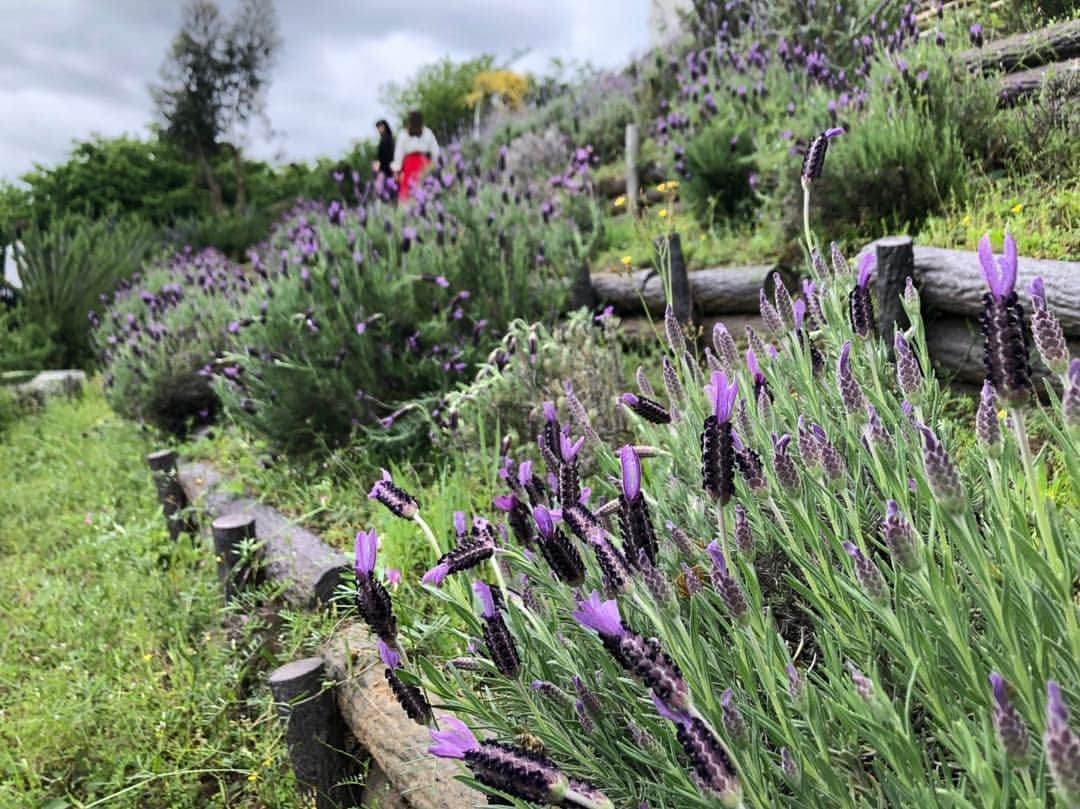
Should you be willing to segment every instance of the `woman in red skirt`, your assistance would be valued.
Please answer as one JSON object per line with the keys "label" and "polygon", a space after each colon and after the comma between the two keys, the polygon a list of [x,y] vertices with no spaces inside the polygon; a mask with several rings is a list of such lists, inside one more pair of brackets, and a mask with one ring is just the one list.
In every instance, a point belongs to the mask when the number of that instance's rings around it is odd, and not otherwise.
{"label": "woman in red skirt", "polygon": [[399,201],[405,201],[410,197],[412,189],[431,162],[437,159],[439,154],[439,146],[432,131],[423,125],[422,114],[418,111],[411,111],[407,117],[405,133],[400,134],[395,144],[394,158],[391,167],[397,177]]}

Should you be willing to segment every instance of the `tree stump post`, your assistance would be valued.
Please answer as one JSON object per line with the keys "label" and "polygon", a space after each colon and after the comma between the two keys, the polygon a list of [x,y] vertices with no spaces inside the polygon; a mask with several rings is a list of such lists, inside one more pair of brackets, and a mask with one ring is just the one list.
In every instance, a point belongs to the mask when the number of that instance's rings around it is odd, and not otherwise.
{"label": "tree stump post", "polygon": [[876,286],[878,315],[877,319],[879,336],[883,339],[891,352],[894,336],[894,329],[897,325],[902,329],[907,327],[908,323],[901,301],[907,278],[915,279],[915,266],[913,240],[907,236],[898,236],[880,239],[876,243]]}
{"label": "tree stump post", "polygon": [[189,503],[177,476],[177,458],[174,450],[162,449],[145,456],[152,473],[160,504],[168,527],[170,538],[175,542],[182,532],[193,532],[194,527],[190,518],[185,513]]}
{"label": "tree stump post", "polygon": [[240,547],[243,542],[256,538],[255,517],[243,512],[220,516],[212,522],[211,527],[219,579],[227,602],[232,601],[239,591],[254,583],[256,572],[253,567],[242,560]]}
{"label": "tree stump post", "polygon": [[630,215],[636,218],[638,214],[639,178],[638,168],[639,146],[639,135],[637,125],[632,123],[626,125],[625,145],[626,157],[626,193],[625,191],[627,209]]}
{"label": "tree stump post", "polygon": [[356,785],[340,783],[355,773],[355,760],[345,752],[346,728],[333,689],[322,689],[327,667],[323,658],[313,657],[293,661],[278,668],[269,675],[269,684],[273,698],[277,704],[279,717],[285,724],[285,734],[292,766],[301,791],[314,793],[316,809],[344,809],[359,802],[361,790]]}
{"label": "tree stump post", "polygon": [[684,325],[692,321],[692,303],[689,279],[681,246],[681,239],[678,233],[669,233],[657,238],[654,243],[657,262],[656,266],[661,269],[661,275],[665,267],[670,275],[671,299],[670,303],[677,320]]}

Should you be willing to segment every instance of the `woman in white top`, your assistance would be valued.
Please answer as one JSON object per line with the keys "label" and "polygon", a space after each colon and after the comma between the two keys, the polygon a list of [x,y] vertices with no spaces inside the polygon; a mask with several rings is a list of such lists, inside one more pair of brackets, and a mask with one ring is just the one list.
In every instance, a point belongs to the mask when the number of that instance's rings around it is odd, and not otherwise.
{"label": "woman in white top", "polygon": [[393,162],[391,164],[399,185],[399,202],[409,198],[413,186],[432,161],[439,157],[439,146],[432,131],[423,125],[422,114],[418,111],[411,111],[407,117],[405,131],[399,133],[395,146]]}

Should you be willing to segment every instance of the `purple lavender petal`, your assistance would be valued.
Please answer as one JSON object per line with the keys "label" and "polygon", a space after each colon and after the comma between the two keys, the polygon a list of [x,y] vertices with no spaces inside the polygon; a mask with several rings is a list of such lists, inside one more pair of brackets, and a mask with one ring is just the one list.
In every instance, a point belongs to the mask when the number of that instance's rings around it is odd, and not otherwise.
{"label": "purple lavender petal", "polygon": [[573,612],[573,616],[581,625],[594,630],[603,635],[611,637],[620,637],[624,632],[617,604],[615,600],[602,601],[598,592],[594,590],[585,601],[579,602],[579,609]]}
{"label": "purple lavender petal", "polygon": [[440,757],[447,758],[464,759],[467,753],[479,748],[479,744],[476,738],[463,722],[453,717],[447,716],[439,718],[445,730],[430,730],[431,739],[436,743],[428,747],[428,753]]}
{"label": "purple lavender petal", "polygon": [[494,598],[490,587],[486,582],[480,581],[475,581],[472,586],[474,592],[481,604],[481,609],[482,615],[486,618],[493,618],[496,614],[496,610],[494,602]]}

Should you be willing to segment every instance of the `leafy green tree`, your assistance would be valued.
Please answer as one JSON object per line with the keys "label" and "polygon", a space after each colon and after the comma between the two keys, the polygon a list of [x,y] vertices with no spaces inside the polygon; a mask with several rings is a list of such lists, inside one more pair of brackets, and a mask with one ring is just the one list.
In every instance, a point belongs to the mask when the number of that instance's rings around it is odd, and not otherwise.
{"label": "leafy green tree", "polygon": [[159,112],[165,123],[163,134],[194,161],[198,174],[209,191],[211,208],[216,215],[224,211],[222,190],[212,164],[230,137],[233,142],[230,148],[237,184],[236,207],[242,210],[246,205],[241,149],[235,143],[242,129],[255,117],[265,117],[264,104],[270,70],[281,42],[272,0],[244,0],[236,19],[229,25],[214,0],[190,0],[184,10],[183,23],[162,69],[162,83],[150,88]]}
{"label": "leafy green tree", "polygon": [[418,110],[423,114],[425,125],[431,128],[440,142],[444,142],[463,132],[473,120],[473,108],[467,101],[478,75],[493,68],[494,56],[484,55],[458,64],[447,57],[421,68],[415,77],[403,85],[388,83],[381,88],[381,100],[394,111],[399,120],[403,120],[410,110]]}

